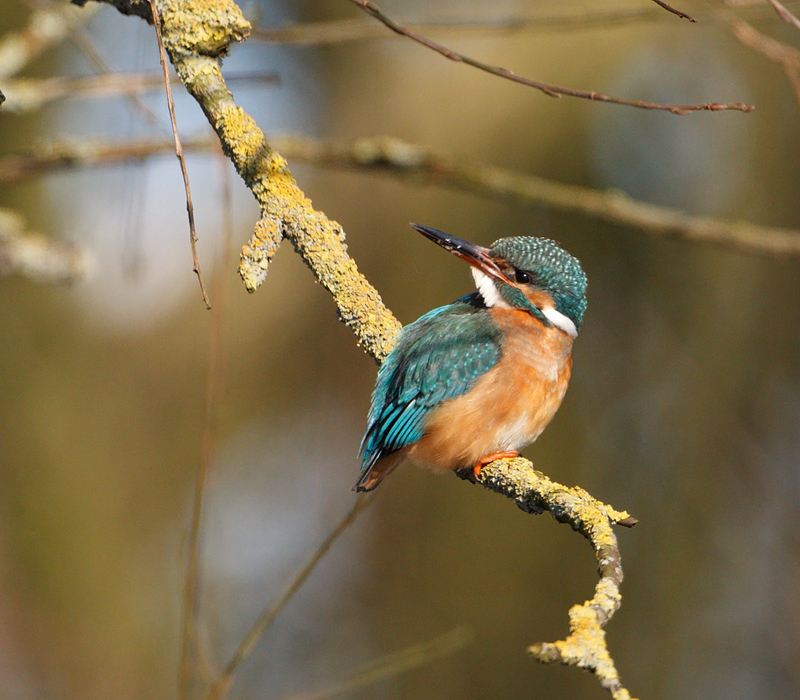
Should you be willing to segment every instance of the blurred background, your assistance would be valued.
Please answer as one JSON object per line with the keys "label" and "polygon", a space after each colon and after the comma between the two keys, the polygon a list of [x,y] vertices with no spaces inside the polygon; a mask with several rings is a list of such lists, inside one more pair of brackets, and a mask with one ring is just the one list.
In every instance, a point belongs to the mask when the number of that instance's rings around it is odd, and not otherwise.
{"label": "blurred background", "polygon": [[[377,368],[336,318],[333,302],[285,243],[261,289],[248,296],[236,273],[238,249],[250,236],[259,211],[249,193],[213,152],[188,153],[205,281],[219,271],[224,290],[211,286],[213,311],[205,311],[191,266],[183,186],[174,153],[101,167],[70,167],[4,182],[0,204],[24,216],[28,228],[84,250],[88,263],[83,282],[50,286],[17,274],[0,282],[0,699],[174,697],[180,651],[181,589],[195,477],[201,458],[210,334],[222,314],[225,389],[219,405],[218,456],[210,472],[202,530],[201,636],[212,667],[223,666],[256,616],[349,508],[360,465],[356,456]],[[625,571],[622,608],[607,627],[609,645],[627,688],[646,700],[784,700],[800,693],[800,262],[747,255],[723,248],[653,237],[640,230],[374,173],[289,164],[316,208],[343,224],[352,256],[403,323],[472,290],[467,268],[407,228],[409,220],[428,224],[485,245],[504,235],[552,236],[581,260],[590,282],[588,315],[576,346],[571,388],[553,423],[525,455],[554,480],[580,486],[642,521],[635,530],[618,532]],[[607,189],[689,212],[787,228],[800,227],[800,105],[782,66],[735,40],[721,5],[687,0],[680,7],[700,20],[692,25],[647,2],[383,0],[380,8],[400,22],[483,22],[636,10],[625,21],[558,23],[516,32],[431,32],[431,36],[462,52],[540,80],[632,98],[686,102],[748,102],[756,111],[674,115],[544,95],[447,60],[398,36],[307,46],[252,40],[234,47],[225,74],[277,75],[280,82],[230,82],[237,100],[268,134],[298,133],[326,140],[391,135],[452,155],[562,182]],[[524,654],[527,644],[564,638],[569,606],[592,596],[596,562],[586,542],[548,516],[526,516],[505,499],[458,480],[404,467],[382,485],[375,503],[341,538],[237,673],[231,697],[269,698],[326,689],[371,660],[465,625],[474,641],[457,652],[350,694],[359,698],[605,698],[595,678],[573,668],[539,666]],[[12,113],[12,86],[0,81],[9,102],[0,109],[0,160],[38,144],[171,138],[163,90],[143,93],[137,108],[122,96],[92,98],[78,91],[33,111]],[[63,41],[53,41],[15,77],[94,76],[100,55],[110,71],[158,73],[158,55],[152,26],[90,3]],[[257,28],[360,17],[348,2],[296,1],[247,3],[242,8]],[[737,3],[732,11],[766,34],[796,48],[800,35],[765,3]],[[0,4],[0,25],[7,38],[30,27],[31,12],[52,6],[9,0]],[[176,86],[177,119],[184,140],[210,133],[197,105]],[[224,182],[233,183],[233,240],[225,256]]]}

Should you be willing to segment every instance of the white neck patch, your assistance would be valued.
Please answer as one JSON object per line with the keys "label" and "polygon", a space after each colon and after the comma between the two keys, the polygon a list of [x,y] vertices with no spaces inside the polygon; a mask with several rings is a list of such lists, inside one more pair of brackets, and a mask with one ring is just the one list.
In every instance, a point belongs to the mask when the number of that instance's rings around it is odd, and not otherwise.
{"label": "white neck patch", "polygon": [[550,307],[548,308],[542,308],[541,311],[553,325],[568,334],[571,338],[575,339],[578,334],[577,329],[573,321],[563,314],[554,308]]}
{"label": "white neck patch", "polygon": [[499,308],[512,309],[511,305],[504,299],[497,289],[492,279],[484,273],[471,265],[470,270],[474,280],[477,290],[480,294],[486,306],[490,308],[496,306]]}

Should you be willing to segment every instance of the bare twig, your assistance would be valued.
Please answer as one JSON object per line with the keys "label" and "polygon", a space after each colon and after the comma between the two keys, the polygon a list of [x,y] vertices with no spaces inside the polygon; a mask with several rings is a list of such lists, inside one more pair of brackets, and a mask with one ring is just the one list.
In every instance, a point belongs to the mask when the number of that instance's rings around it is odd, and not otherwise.
{"label": "bare twig", "polygon": [[[67,28],[67,38],[74,47],[78,49],[100,74],[111,74],[113,71],[102,55],[89,35],[81,25],[73,24]],[[152,126],[160,128],[161,122],[152,110],[135,94],[125,95],[133,109],[137,112]],[[21,0],[34,11],[53,11],[57,5],[51,0]]]}
{"label": "bare twig", "polygon": [[730,24],[732,33],[742,44],[759,52],[766,57],[775,62],[783,65],[800,66],[800,50],[766,35],[758,30],[751,24],[744,21],[732,18]]}
{"label": "bare twig", "polygon": [[[161,87],[163,89],[163,76],[159,74],[137,73],[105,73],[97,76],[77,77],[59,77],[39,79],[18,79],[6,81],[3,85],[8,101],[4,109],[10,113],[21,113],[39,109],[48,103],[65,98],[101,98],[122,95],[130,96]],[[253,74],[233,74],[228,77],[228,81],[239,82],[273,83],[279,81],[276,73]],[[172,84],[181,84],[175,75],[171,79]]]}
{"label": "bare twig", "polygon": [[760,52],[769,58],[781,64],[786,75],[795,93],[799,105],[800,103],[800,51],[795,48],[764,35],[748,23],[740,21],[733,28],[734,35],[742,43]]}
{"label": "bare twig", "polygon": [[[145,139],[114,142],[86,141],[75,141],[56,143],[40,143],[27,151],[8,155],[0,159],[0,184],[9,184],[35,177],[45,172],[87,167],[96,167],[174,153],[174,141],[162,139]],[[183,145],[188,151],[212,152],[219,149],[218,141],[204,136],[186,141]]]}
{"label": "bare twig", "polygon": [[[582,13],[557,14],[526,18],[475,22],[426,22],[409,24],[411,30],[421,33],[478,33],[482,36],[495,33],[543,31],[567,31],[619,25],[639,21],[659,21],[665,17],[664,13],[654,8],[632,8],[628,9],[600,10]],[[253,30],[250,37],[269,42],[308,45],[325,45],[364,39],[377,39],[390,37],[383,28],[369,20],[348,19],[312,22],[276,27],[260,27]]]}
{"label": "bare twig", "polygon": [[[335,142],[288,136],[270,139],[281,151],[297,161],[326,167],[365,170],[402,179],[414,185],[436,184],[481,195],[543,206],[562,212],[574,213],[641,231],[647,234],[716,245],[748,254],[800,258],[800,230],[762,226],[745,221],[691,215],[680,210],[651,204],[633,199],[618,190],[605,191],[562,183],[473,161],[457,160],[445,154],[391,137],[362,138],[351,142]],[[174,145],[162,139],[120,142],[83,142],[42,144],[27,152],[0,158],[0,184],[14,183],[49,170],[108,165],[172,152]],[[216,151],[217,141],[200,137],[184,143],[185,150],[210,153]]]}
{"label": "bare twig", "polygon": [[691,16],[673,7],[662,0],[652,0],[657,4],[669,12],[674,14],[681,18],[687,19],[694,24],[697,20]]}
{"label": "bare twig", "polygon": [[356,519],[361,512],[373,501],[375,497],[365,497],[360,493],[350,510],[320,545],[290,579],[288,584],[275,601],[266,607],[254,623],[219,677],[205,696],[205,700],[218,700],[225,695],[233,680],[233,675],[239,666],[249,655],[257,643],[273,623],[278,615],[301,587],[313,570],[339,537]]}
{"label": "bare twig", "polygon": [[[227,309],[227,298],[225,278],[233,237],[232,195],[228,162],[220,153],[218,158],[220,162],[223,245],[223,249],[215,268],[212,282],[215,294],[215,306],[212,312],[208,351],[208,369],[206,393],[205,417],[202,439],[200,463],[196,476],[193,508],[188,540],[187,565],[184,584],[182,646],[178,693],[179,700],[185,700],[190,697],[193,665],[193,656],[200,656],[201,652],[198,635],[198,626],[200,595],[200,534],[206,486],[209,474],[215,465],[218,445],[219,417],[224,389],[225,359],[225,321]],[[208,664],[203,662],[202,667],[207,668]]]}
{"label": "bare twig", "polygon": [[795,28],[800,29],[800,19],[792,13],[782,4],[777,0],[768,0],[781,18],[783,20],[789,24],[793,25]]}
{"label": "bare twig", "polygon": [[51,9],[37,10],[31,13],[26,27],[18,32],[10,32],[0,38],[0,79],[6,79],[16,74],[43,51],[54,43],[64,40],[69,35],[70,30],[90,20],[99,9],[99,5],[82,10],[66,3],[61,3]]}
{"label": "bare twig", "polygon": [[0,208],[0,276],[18,275],[34,281],[47,284],[69,283],[82,279],[86,272],[87,264],[85,256],[76,246],[35,233],[27,231],[24,219],[18,214],[8,209]]}
{"label": "bare twig", "polygon": [[719,13],[728,24],[733,35],[740,43],[759,52],[769,59],[781,65],[795,93],[799,105],[800,103],[800,50],[786,44],[764,34],[758,30],[751,24],[739,18],[728,9],[722,8]]}
{"label": "bare twig", "polygon": [[533,80],[519,75],[506,68],[488,64],[452,50],[426,37],[399,24],[380,11],[378,7],[369,0],[349,0],[354,4],[379,21],[392,31],[408,38],[436,52],[452,61],[464,63],[483,71],[536,89],[551,97],[568,96],[646,109],[666,111],[679,115],[685,115],[697,111],[718,111],[731,110],[745,112],[751,111],[754,107],[739,103],[711,103],[688,105],[668,104],[612,97],[598,92],[573,89]]}
{"label": "bare twig", "polygon": [[169,76],[168,62],[161,31],[161,23],[158,11],[156,0],[149,0],[154,20],[154,24],[159,48],[160,61],[162,66],[168,106],[174,139],[176,155],[179,161],[185,188],[186,204],[190,230],[190,241],[193,265],[193,270],[197,276],[201,291],[202,297],[207,309],[211,309],[210,301],[206,292],[197,252],[197,239],[194,216],[194,212],[187,170],[177,126]]}
{"label": "bare twig", "polygon": [[[483,37],[491,35],[526,32],[559,32],[578,31],[612,27],[640,22],[657,22],[669,19],[665,13],[655,7],[637,7],[637,8],[603,9],[580,12],[560,13],[508,19],[490,19],[478,21],[430,22],[411,22],[407,25],[411,30],[423,34],[474,34]],[[357,18],[302,23],[273,27],[257,27],[251,33],[251,38],[271,42],[313,46],[334,44],[359,40],[389,39],[393,36],[377,23]],[[766,5],[747,5],[749,17],[766,17]],[[709,15],[707,22],[718,22],[714,15]]]}
{"label": "bare twig", "polygon": [[318,691],[298,693],[280,698],[280,700],[327,700],[351,693],[384,680],[395,677],[415,668],[428,664],[437,659],[451,655],[465,647],[473,641],[473,634],[467,628],[459,627],[445,634],[426,642],[416,644],[373,661],[352,673],[336,684]]}
{"label": "bare twig", "polygon": [[[94,66],[100,75],[109,75],[113,74],[112,68],[103,57],[87,33],[79,26],[70,32],[70,40]],[[162,122],[154,112],[141,98],[137,93],[133,92],[125,95],[130,105],[144,120],[157,129],[163,129]]]}

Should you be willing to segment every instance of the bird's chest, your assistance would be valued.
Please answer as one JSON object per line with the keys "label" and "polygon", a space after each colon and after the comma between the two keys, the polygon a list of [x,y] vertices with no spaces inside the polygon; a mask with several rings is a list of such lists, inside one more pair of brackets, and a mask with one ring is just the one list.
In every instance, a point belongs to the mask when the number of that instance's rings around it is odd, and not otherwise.
{"label": "bird's chest", "polygon": [[501,316],[498,323],[504,336],[502,357],[493,368],[477,380],[468,393],[444,403],[432,415],[426,427],[426,435],[414,446],[410,455],[422,463],[441,468],[462,468],[474,465],[482,456],[500,451],[517,450],[534,441],[550,421],[557,410],[565,394],[571,371],[571,337],[553,328],[547,328],[532,320]]}
{"label": "bird's chest", "polygon": [[534,328],[513,327],[506,332],[503,357],[487,378],[486,387],[475,387],[486,392],[486,405],[493,407],[496,418],[490,421],[490,431],[495,433],[498,450],[515,450],[535,440],[551,420],[563,400],[571,373],[571,339],[556,329],[543,327],[537,324]]}

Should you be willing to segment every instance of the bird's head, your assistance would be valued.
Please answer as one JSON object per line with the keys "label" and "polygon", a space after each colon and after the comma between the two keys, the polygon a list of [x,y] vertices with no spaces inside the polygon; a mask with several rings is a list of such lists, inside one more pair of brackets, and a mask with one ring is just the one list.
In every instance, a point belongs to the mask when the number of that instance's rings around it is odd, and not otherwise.
{"label": "bird's head", "polygon": [[436,229],[416,224],[410,225],[431,240],[469,263],[477,288],[487,307],[514,308],[528,312],[546,325],[556,327],[575,338],[581,325],[587,304],[586,297],[587,280],[578,260],[550,239],[524,236],[499,239],[488,249]]}

